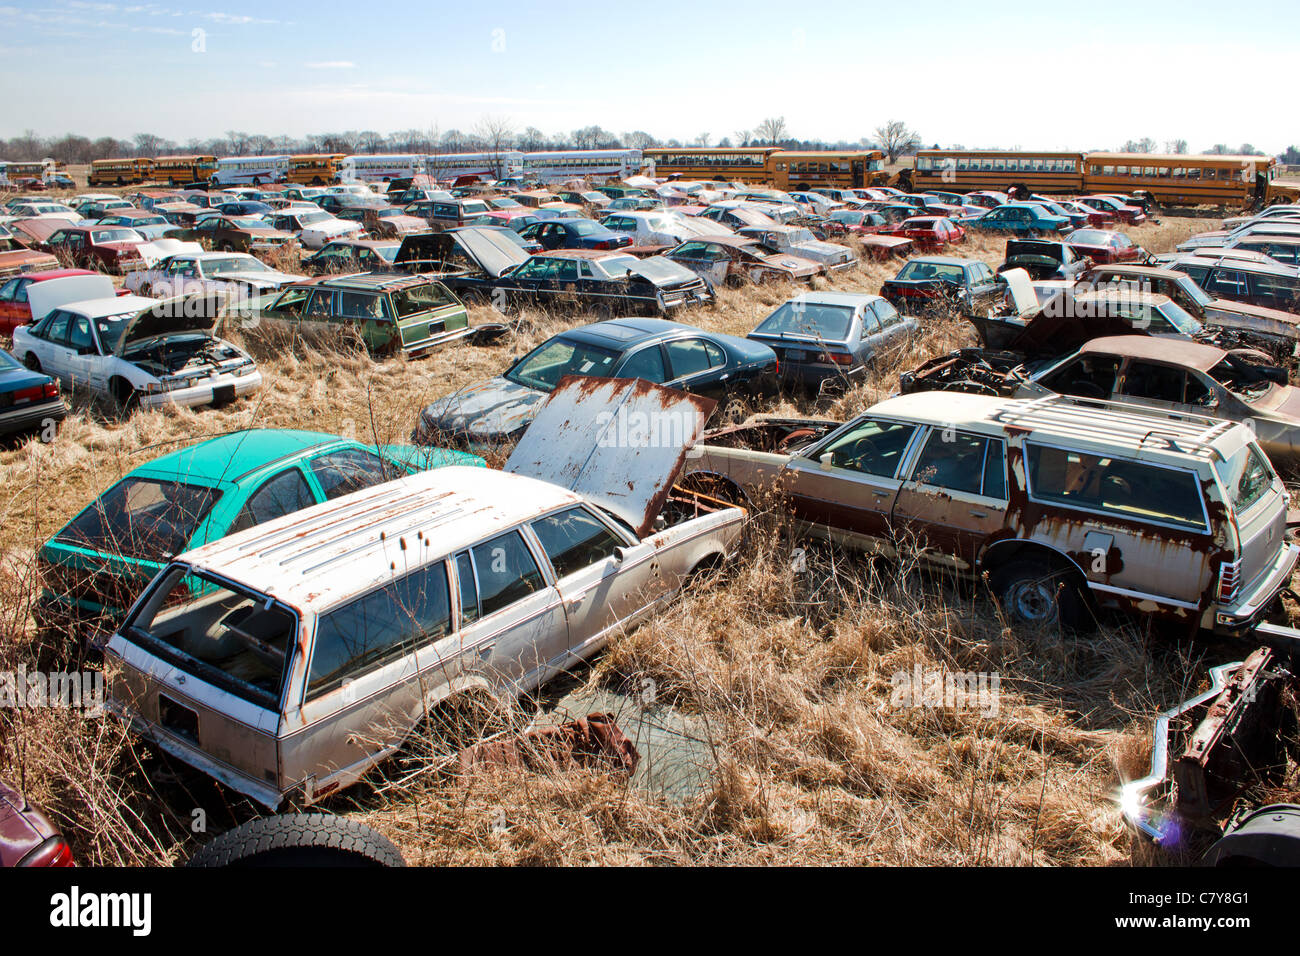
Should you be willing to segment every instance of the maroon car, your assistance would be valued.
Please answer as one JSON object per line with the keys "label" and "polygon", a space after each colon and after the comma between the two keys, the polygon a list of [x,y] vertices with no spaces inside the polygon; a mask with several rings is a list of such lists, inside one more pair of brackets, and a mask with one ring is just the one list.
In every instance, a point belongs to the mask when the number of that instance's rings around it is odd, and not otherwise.
{"label": "maroon car", "polygon": [[0,777],[0,867],[24,866],[43,867],[66,867],[75,865],[70,848],[58,830],[45,814],[30,805],[19,791]]}
{"label": "maroon car", "polygon": [[1065,237],[1064,241],[1077,255],[1090,257],[1096,265],[1109,264],[1142,259],[1145,255],[1144,250],[1123,233],[1114,230],[1086,228],[1076,230]]}
{"label": "maroon car", "polygon": [[910,218],[881,231],[881,233],[910,239],[918,250],[925,251],[940,250],[951,244],[963,241],[965,236],[965,229],[944,217],[923,216]]}
{"label": "maroon car", "polygon": [[58,256],[72,266],[120,274],[144,267],[144,262],[137,248],[146,241],[140,234],[125,226],[69,226],[60,227],[42,243],[41,248]]}
{"label": "maroon car", "polygon": [[1127,205],[1115,197],[1107,195],[1089,195],[1078,197],[1078,201],[1093,207],[1112,213],[1120,222],[1131,225],[1137,225],[1146,221],[1147,217],[1144,211],[1140,207]]}

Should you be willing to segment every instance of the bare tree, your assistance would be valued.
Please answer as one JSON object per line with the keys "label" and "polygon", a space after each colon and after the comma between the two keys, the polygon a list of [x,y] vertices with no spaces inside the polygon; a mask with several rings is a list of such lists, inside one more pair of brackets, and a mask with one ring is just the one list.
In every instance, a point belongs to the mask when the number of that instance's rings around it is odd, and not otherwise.
{"label": "bare tree", "polygon": [[692,142],[692,145],[698,147],[707,147],[710,145],[711,135],[707,132],[702,132],[696,136]]}
{"label": "bare tree", "polygon": [[1129,140],[1124,143],[1120,150],[1121,152],[1130,153],[1150,153],[1155,149],[1156,143],[1151,137],[1145,137],[1140,140]]}
{"label": "bare tree", "polygon": [[377,131],[371,130],[366,130],[358,133],[360,147],[364,152],[372,154],[379,152],[385,145],[385,137]]}
{"label": "bare tree", "polygon": [[483,117],[475,126],[474,135],[483,143],[486,152],[490,153],[497,178],[504,178],[505,174],[502,156],[512,145],[515,139],[515,133],[512,121],[508,117],[488,116]]}
{"label": "bare tree", "polygon": [[770,117],[763,120],[755,131],[755,138],[770,146],[775,146],[788,137],[788,129],[785,119],[781,117]]}
{"label": "bare tree", "polygon": [[874,130],[874,135],[881,148],[887,155],[890,163],[896,163],[900,155],[914,151],[920,146],[920,137],[916,132],[908,128],[903,121],[891,120]]}
{"label": "bare tree", "polygon": [[137,156],[150,157],[158,155],[163,144],[163,139],[155,134],[147,133],[138,133],[133,137]]}
{"label": "bare tree", "polygon": [[734,136],[737,147],[744,147],[748,146],[752,130],[746,129],[735,130]]}
{"label": "bare tree", "polygon": [[1166,142],[1166,152],[1172,154],[1186,154],[1188,151],[1188,143],[1186,139],[1175,139]]}
{"label": "bare tree", "polygon": [[622,138],[628,148],[643,149],[654,147],[658,142],[656,138],[645,132],[640,130],[636,130],[629,133],[625,133]]}

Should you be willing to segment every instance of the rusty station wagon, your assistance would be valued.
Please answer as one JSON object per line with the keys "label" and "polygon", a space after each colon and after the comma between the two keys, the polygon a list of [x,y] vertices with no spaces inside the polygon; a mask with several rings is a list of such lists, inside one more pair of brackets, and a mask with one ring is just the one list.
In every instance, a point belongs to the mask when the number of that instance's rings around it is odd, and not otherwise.
{"label": "rusty station wagon", "polygon": [[847,423],[760,420],[708,435],[687,463],[691,484],[743,503],[766,487],[775,488],[804,533],[889,557],[906,557],[973,577],[986,573],[1010,620],[1022,624],[1085,624],[1092,607],[1113,607],[1227,634],[1242,633],[1258,621],[1291,574],[1299,551],[1286,532],[1287,493],[1249,429],[1242,424],[1099,401],[1051,396],[1030,401],[940,391],[886,399]]}
{"label": "rusty station wagon", "polygon": [[[743,512],[735,508],[672,504],[672,481],[713,402],[632,379],[570,379],[561,384],[503,471],[451,466],[381,484],[249,529],[178,556],[157,575],[106,648],[112,667],[108,707],[168,752],[271,809],[289,797],[310,803],[349,785],[406,741],[439,702],[473,692],[498,697],[526,693],[601,649],[611,635],[636,624],[677,593],[692,574],[723,560],[739,535]],[[625,441],[628,424],[646,415],[680,417],[681,427],[651,444]]]}

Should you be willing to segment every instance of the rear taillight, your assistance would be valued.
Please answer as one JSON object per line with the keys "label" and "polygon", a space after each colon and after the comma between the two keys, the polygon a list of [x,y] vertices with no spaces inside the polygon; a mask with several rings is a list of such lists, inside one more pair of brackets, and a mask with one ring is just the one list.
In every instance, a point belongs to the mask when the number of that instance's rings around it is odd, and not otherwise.
{"label": "rear taillight", "polygon": [[854,362],[851,354],[827,352],[819,355],[819,360],[826,363],[841,365],[850,365]]}
{"label": "rear taillight", "polygon": [[75,865],[70,848],[61,836],[56,836],[48,839],[21,859],[17,865],[21,867],[71,867]]}
{"label": "rear taillight", "polygon": [[1236,600],[1240,584],[1240,561],[1234,562],[1223,562],[1220,568],[1218,590],[1218,601],[1222,604],[1233,604]]}
{"label": "rear taillight", "polygon": [[49,382],[42,385],[21,389],[12,393],[12,400],[15,405],[44,398],[55,398],[59,395],[57,384],[53,382]]}

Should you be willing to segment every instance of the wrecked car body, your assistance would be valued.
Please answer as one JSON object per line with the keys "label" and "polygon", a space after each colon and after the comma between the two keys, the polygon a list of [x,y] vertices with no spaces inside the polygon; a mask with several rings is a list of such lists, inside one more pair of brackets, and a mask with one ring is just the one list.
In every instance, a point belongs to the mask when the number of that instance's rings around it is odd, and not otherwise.
{"label": "wrecked car body", "polygon": [[[673,485],[688,443],[699,433],[712,402],[633,380],[569,379],[559,385],[538,418],[545,424],[525,438],[503,471],[448,466],[380,485],[290,515],[178,556],[155,578],[106,647],[113,664],[107,707],[163,750],[270,809],[290,800],[309,804],[349,786],[407,741],[439,705],[473,693],[501,697],[525,694],[601,650],[613,634],[636,625],[674,597],[694,572],[726,559],[739,535],[743,511],[694,498],[682,502]],[[652,441],[628,441],[620,428],[668,415],[678,426]]]}
{"label": "wrecked car body", "polygon": [[1241,424],[1099,401],[1050,396],[1034,400],[929,392],[890,398],[827,434],[791,429],[772,451],[772,426],[761,422],[752,439],[747,424],[703,438],[688,461],[686,478],[719,497],[744,503],[772,491],[792,515],[797,532],[889,558],[906,557],[965,577],[987,576],[1009,619],[1021,625],[1085,624],[1094,608],[1106,607],[1168,621],[1190,633],[1198,628],[1234,635],[1252,628],[1289,578],[1300,552],[1286,532],[1287,494],[1250,430]]}

